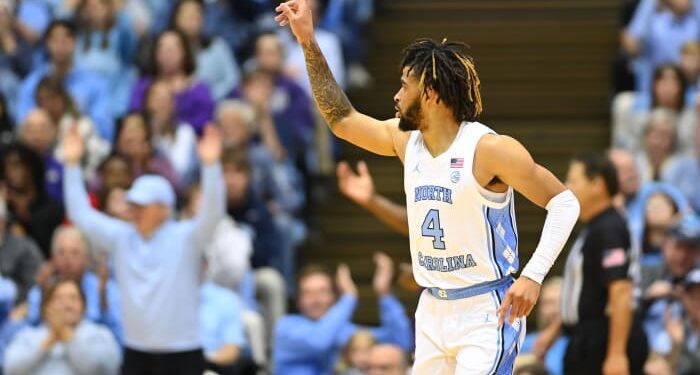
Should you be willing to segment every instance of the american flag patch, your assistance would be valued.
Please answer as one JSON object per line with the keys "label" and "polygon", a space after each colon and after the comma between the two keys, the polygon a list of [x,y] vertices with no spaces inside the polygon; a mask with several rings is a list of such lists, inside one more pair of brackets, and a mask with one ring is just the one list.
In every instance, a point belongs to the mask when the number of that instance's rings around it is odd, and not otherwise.
{"label": "american flag patch", "polygon": [[603,268],[608,268],[617,267],[625,265],[627,258],[626,251],[622,248],[613,248],[615,249],[606,250],[603,255],[602,264]]}
{"label": "american flag patch", "polygon": [[464,164],[464,159],[462,158],[451,158],[450,167],[451,168],[463,168]]}

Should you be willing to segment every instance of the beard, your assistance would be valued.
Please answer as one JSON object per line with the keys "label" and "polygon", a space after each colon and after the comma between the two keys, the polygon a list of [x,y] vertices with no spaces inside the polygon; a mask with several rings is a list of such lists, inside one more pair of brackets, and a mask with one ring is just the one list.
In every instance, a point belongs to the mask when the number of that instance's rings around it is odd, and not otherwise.
{"label": "beard", "polygon": [[405,132],[418,130],[419,125],[422,115],[421,108],[419,100],[415,100],[414,102],[410,104],[405,113],[405,114],[399,111],[400,117],[399,125],[399,129]]}

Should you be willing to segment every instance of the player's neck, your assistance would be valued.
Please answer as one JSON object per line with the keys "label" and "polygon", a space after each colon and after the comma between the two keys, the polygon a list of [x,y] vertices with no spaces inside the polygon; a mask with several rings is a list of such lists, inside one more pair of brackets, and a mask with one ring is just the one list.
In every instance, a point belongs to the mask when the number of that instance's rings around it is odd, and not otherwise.
{"label": "player's neck", "polygon": [[452,144],[458,133],[460,126],[461,125],[451,118],[448,119],[442,118],[440,119],[426,119],[425,125],[421,130],[422,136],[427,149],[433,157],[436,157],[447,151]]}

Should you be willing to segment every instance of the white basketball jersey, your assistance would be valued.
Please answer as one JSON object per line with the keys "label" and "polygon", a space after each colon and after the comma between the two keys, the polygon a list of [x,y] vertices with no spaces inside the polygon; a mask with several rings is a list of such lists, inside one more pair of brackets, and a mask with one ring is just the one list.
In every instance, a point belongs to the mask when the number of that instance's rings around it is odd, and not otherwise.
{"label": "white basketball jersey", "polygon": [[519,266],[517,230],[514,209],[512,187],[505,193],[490,192],[479,185],[473,176],[472,167],[477,143],[484,134],[495,132],[481,123],[475,122],[463,122],[453,142],[447,151],[434,158],[426,148],[420,131],[413,131],[407,145],[404,162],[404,185],[406,194],[411,256],[414,275],[420,286],[447,289],[461,288],[501,278],[517,271]]}

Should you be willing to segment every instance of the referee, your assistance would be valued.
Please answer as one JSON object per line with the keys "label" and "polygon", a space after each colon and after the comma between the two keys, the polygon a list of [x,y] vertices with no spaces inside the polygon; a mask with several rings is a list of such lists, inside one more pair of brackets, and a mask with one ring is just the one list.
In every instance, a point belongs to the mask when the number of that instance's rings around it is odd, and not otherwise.
{"label": "referee", "polygon": [[617,193],[618,185],[615,167],[607,157],[595,155],[586,155],[575,158],[571,163],[568,171],[566,184],[580,201],[581,209],[580,218],[584,226],[570,251],[566,262],[562,295],[561,317],[564,331],[570,338],[564,361],[564,374],[603,374],[608,375],[643,374],[643,366],[647,356],[647,340],[641,324],[641,319],[634,319],[632,299],[633,284],[628,274],[629,262],[630,238],[624,218],[612,207],[612,199]]}

